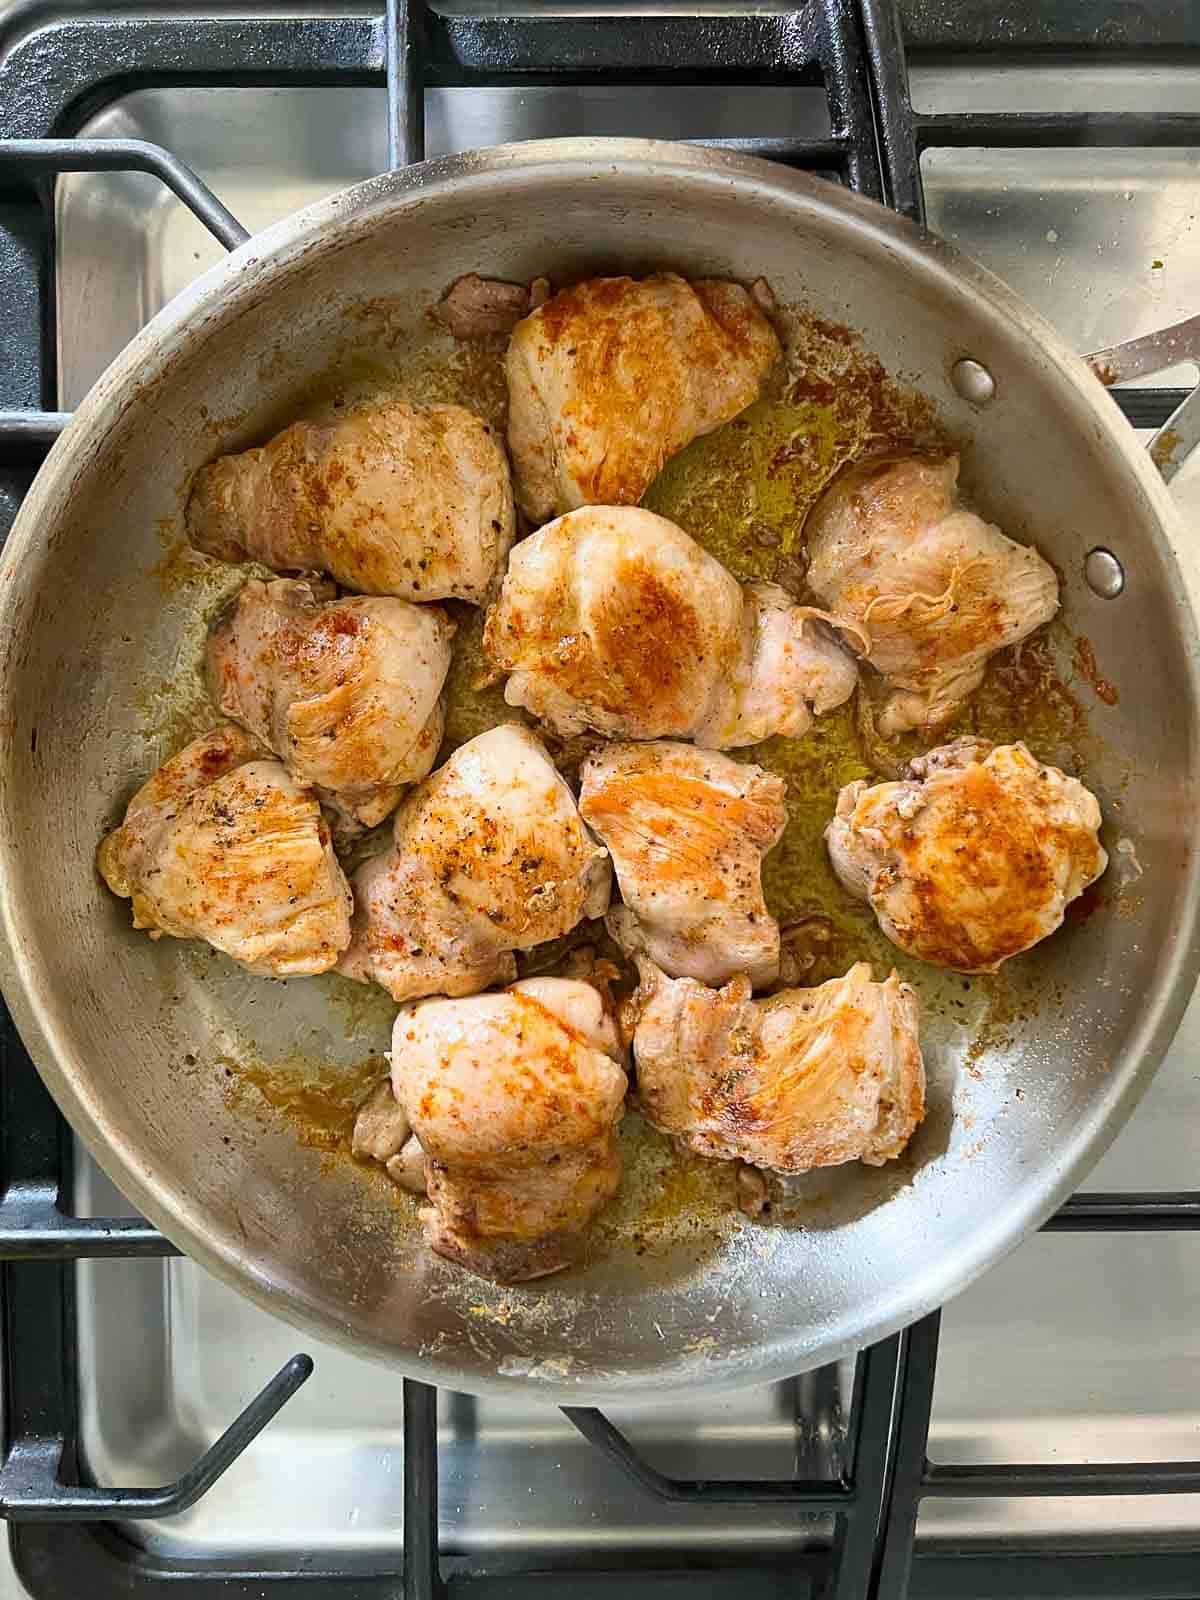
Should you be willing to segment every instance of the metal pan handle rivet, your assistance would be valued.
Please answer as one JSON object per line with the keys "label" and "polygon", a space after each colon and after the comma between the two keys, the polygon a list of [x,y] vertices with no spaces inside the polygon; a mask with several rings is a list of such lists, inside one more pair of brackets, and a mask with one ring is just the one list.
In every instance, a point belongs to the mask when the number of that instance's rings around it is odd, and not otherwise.
{"label": "metal pan handle rivet", "polygon": [[1121,594],[1125,585],[1125,574],[1122,565],[1110,551],[1102,547],[1097,547],[1090,551],[1085,560],[1084,570],[1087,583],[1097,596],[1112,600]]}
{"label": "metal pan handle rivet", "polygon": [[970,404],[979,407],[988,405],[995,398],[996,388],[994,377],[986,367],[972,358],[964,357],[955,362],[950,375],[952,385],[958,394]]}

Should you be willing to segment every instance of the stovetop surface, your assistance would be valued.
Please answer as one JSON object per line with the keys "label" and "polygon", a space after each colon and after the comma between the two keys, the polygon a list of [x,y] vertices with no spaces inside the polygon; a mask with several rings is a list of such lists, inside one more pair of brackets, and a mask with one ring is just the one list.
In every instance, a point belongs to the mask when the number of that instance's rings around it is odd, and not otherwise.
{"label": "stovetop surface", "polygon": [[[182,1259],[78,1263],[82,1443],[90,1472],[103,1483],[160,1484],[184,1470],[285,1358],[303,1346],[316,1358],[316,1375],[199,1505],[179,1517],[125,1529],[128,1538],[167,1555],[235,1555],[249,1568],[298,1548],[339,1561],[381,1554],[398,1565],[403,1544],[401,1383],[381,1369],[298,1337]],[[1200,1240],[1194,1232],[1036,1235],[944,1312],[929,1454],[947,1462],[1166,1460],[1200,1456]],[[935,150],[924,158],[929,223],[1005,278],[1082,349],[1105,345],[1200,310],[1200,150]],[[644,1495],[546,1405],[441,1394],[441,1544],[446,1555],[535,1554],[543,1564],[601,1561],[607,1552],[792,1551],[830,1538],[830,1520],[761,1507],[663,1507]],[[383,89],[356,87],[260,89],[134,89],[95,114],[80,133],[151,139],[188,162],[252,231],[387,164]],[[133,173],[62,178],[57,194],[59,403],[73,406],[130,336],[220,253],[196,220],[156,181]],[[573,88],[435,89],[426,97],[429,154],[565,132],[709,137],[822,135],[829,126],[820,88]],[[836,1470],[845,1432],[849,1373],[844,1367],[729,1398],[614,1417],[655,1465],[682,1476],[816,1476]],[[973,51],[911,66],[917,110],[1193,110],[1200,90],[1200,49],[1195,58],[1146,56],[1135,66],[1104,53],[1041,54],[1033,61]],[[1200,1496],[925,1501],[918,1530],[924,1545],[1038,1542],[1101,1548],[1118,1536],[1197,1542]],[[1194,1189],[1200,1164],[1200,1002],[1192,1002],[1173,1050],[1140,1108],[1088,1183],[1101,1191]],[[77,1202],[97,1216],[128,1210],[90,1161],[77,1152]],[[1175,480],[1189,533],[1200,511],[1200,467]],[[960,0],[965,32],[988,38],[990,8]],[[916,0],[906,8],[916,37],[932,28],[939,4]],[[1190,544],[1179,553],[1200,601],[1200,564]],[[2,1600],[17,1581],[0,1570]]]}

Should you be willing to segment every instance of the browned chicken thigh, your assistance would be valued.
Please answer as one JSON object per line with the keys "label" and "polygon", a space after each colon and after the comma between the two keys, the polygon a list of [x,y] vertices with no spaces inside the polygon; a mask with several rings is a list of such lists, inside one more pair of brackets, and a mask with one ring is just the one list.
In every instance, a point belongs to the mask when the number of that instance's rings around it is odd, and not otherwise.
{"label": "browned chicken thigh", "polygon": [[509,395],[509,440],[521,508],[535,524],[584,505],[636,503],[668,459],[688,443],[737,415],[758,397],[765,377],[780,355],[780,345],[769,321],[747,289],[724,279],[687,280],[667,271],[637,281],[626,277],[591,279],[559,292],[514,328],[506,360]]}
{"label": "browned chicken thigh", "polygon": [[633,1045],[641,1110],[656,1127],[702,1155],[792,1174],[858,1159],[877,1166],[900,1155],[924,1114],[924,1070],[919,1041],[919,1007],[915,992],[894,974],[877,984],[868,963],[858,963],[843,976],[811,989],[787,989],[760,1001],[752,999],[749,981],[741,976],[717,992],[689,978],[671,980],[643,960]]}
{"label": "browned chicken thigh", "polygon": [[394,399],[358,405],[331,422],[296,422],[260,448],[220,458],[196,473],[187,507],[187,535],[198,550],[227,561],[255,560],[277,571],[326,571],[349,591],[425,601],[454,597],[481,603],[502,566],[514,534],[512,491],[505,454],[487,424],[466,409],[451,405],[416,406]]}
{"label": "browned chicken thigh", "polygon": [[913,454],[868,459],[838,477],[808,517],[805,528],[809,557],[808,581],[821,602],[865,634],[865,658],[886,680],[890,690],[877,726],[886,737],[910,729],[933,729],[946,722],[982,682],[987,661],[995,652],[1022,639],[1053,616],[1058,608],[1058,583],[1052,568],[1034,549],[1017,544],[957,501],[958,456]]}
{"label": "browned chicken thigh", "polygon": [[710,984],[723,983],[743,972],[759,988],[778,976],[780,948],[779,926],[767,910],[761,882],[762,857],[779,840],[787,820],[784,780],[757,767],[671,741],[611,745],[588,759],[581,770],[580,812],[610,851],[624,904],[609,911],[608,930],[627,953],[644,954],[671,976],[690,976]]}
{"label": "browned chicken thigh", "polygon": [[858,679],[854,662],[810,608],[795,605],[783,590],[770,584],[740,585],[726,569],[674,523],[640,508],[588,506],[555,520],[514,547],[499,599],[489,612],[484,648],[496,668],[510,674],[504,695],[510,705],[523,706],[561,735],[593,729],[611,738],[690,738],[703,747],[721,749],[752,744],[778,733],[800,738],[817,715],[848,700]]}
{"label": "browned chicken thigh", "polygon": [[1098,801],[1081,782],[1034,758],[1024,744],[995,747],[985,741],[965,737],[911,762],[905,779],[873,786],[860,779],[844,788],[825,834],[831,861],[844,886],[871,905],[885,934],[898,946],[925,961],[967,973],[995,971],[1007,959],[1031,947],[1061,926],[1067,905],[1106,870],[1107,856],[1098,838],[1102,818]]}
{"label": "browned chicken thigh", "polygon": [[513,953],[564,935],[583,918],[602,916],[607,907],[612,879],[607,853],[582,822],[572,794],[538,740],[526,728],[504,724],[468,741],[403,801],[395,819],[393,848],[363,865],[354,875],[355,909],[353,942],[338,967],[347,977],[380,983],[399,1001],[433,994],[464,995],[516,977]]}
{"label": "browned chicken thigh", "polygon": [[432,1249],[484,1276],[510,1283],[555,1273],[577,1257],[584,1228],[616,1190],[622,1169],[615,1136],[627,1090],[615,1025],[595,987],[577,980],[533,977],[500,993],[427,1001],[401,1008],[394,1026],[392,1057],[392,1091],[423,1151],[430,1207],[421,1214]]}
{"label": "browned chicken thigh", "polygon": [[436,757],[444,727],[443,687],[450,663],[454,625],[439,606],[417,606],[395,597],[333,597],[332,586],[317,579],[248,582],[211,629],[205,658],[210,693],[221,712],[242,724],[277,754],[298,784],[317,787],[321,798],[348,819],[369,829],[393,811],[404,786],[426,777]]}
{"label": "browned chicken thigh", "polygon": [[98,853],[98,868],[113,893],[132,900],[134,928],[147,929],[152,937],[202,938],[258,974],[282,977],[330,970],[350,940],[351,898],[315,796],[295,784],[283,767],[243,730],[227,722],[194,742],[162,766],[129,803],[123,824],[104,839]]}

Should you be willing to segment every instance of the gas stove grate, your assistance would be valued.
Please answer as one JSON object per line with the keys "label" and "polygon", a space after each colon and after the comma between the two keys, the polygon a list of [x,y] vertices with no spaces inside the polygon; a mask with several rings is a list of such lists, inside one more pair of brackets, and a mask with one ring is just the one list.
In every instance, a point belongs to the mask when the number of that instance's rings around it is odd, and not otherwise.
{"label": "gas stove grate", "polygon": [[[404,1571],[295,1562],[256,1572],[237,1562],[155,1558],[120,1538],[108,1522],[166,1515],[194,1503],[312,1372],[308,1357],[294,1356],[183,1480],[159,1490],[100,1489],[79,1482],[73,1262],[84,1258],[171,1255],[174,1247],[142,1219],[82,1219],[71,1214],[69,1137],[7,1017],[0,1031],[0,1283],[3,1289],[4,1439],[0,1494],[17,1569],[34,1596],[162,1596],[182,1580],[196,1599],[427,1599],[452,1591],[505,1600],[570,1586],[582,1600],[613,1593],[735,1592],[746,1600],[803,1584],[832,1600],[919,1595],[1194,1595],[1197,1550],[1078,1554],[913,1548],[917,1508],[926,1495],[1007,1496],[1200,1492],[1200,1464],[938,1467],[925,1459],[940,1324],[937,1314],[859,1355],[844,1476],[819,1481],[677,1481],[651,1468],[599,1410],[568,1407],[569,1421],[653,1497],[679,1503],[769,1503],[836,1516],[832,1548],[782,1562],[585,1572],[481,1570],[438,1559],[436,1390],[404,1382]],[[132,141],[82,141],[69,137],[94,109],[130,82],[227,85],[388,83],[390,160],[398,166],[422,157],[425,86],[621,82],[824,84],[830,106],[827,140],[730,140],[736,147],[834,177],[920,220],[920,153],[940,145],[1200,145],[1200,116],[913,115],[893,0],[822,0],[791,13],[746,16],[444,17],[414,0],[389,0],[386,17],[63,16],[32,30],[0,60],[0,315],[11,357],[0,391],[0,530],[10,525],[36,460],[68,420],[53,404],[50,179],[59,171],[134,169],[157,174],[229,248],[246,232],[197,178],[165,149]],[[983,0],[909,0],[906,32],[927,48],[1095,44],[1094,8],[1013,0],[1001,18]],[[1077,1195],[1046,1226],[1056,1230],[1200,1228],[1200,1194]],[[1166,5],[1122,19],[1102,42],[1176,47],[1200,45],[1186,5]],[[1115,398],[1139,426],[1160,424],[1183,397],[1173,390],[1138,390]]]}

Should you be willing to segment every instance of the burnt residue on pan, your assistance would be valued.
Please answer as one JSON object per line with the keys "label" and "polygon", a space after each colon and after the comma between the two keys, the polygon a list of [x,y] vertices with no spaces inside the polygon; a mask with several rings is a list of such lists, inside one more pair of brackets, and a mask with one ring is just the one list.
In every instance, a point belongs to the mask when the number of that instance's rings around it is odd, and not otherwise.
{"label": "burnt residue on pan", "polygon": [[[928,399],[890,376],[852,330],[795,306],[777,313],[788,356],[768,393],[732,423],[695,442],[670,461],[644,497],[644,505],[678,522],[740,578],[775,581],[807,600],[802,526],[809,508],[840,467],[864,453],[900,448],[957,448]],[[818,984],[862,958],[916,982],[932,1032],[959,1041],[966,1073],[978,1077],[1010,1028],[1062,999],[1019,960],[994,977],[963,978],[914,963],[882,936],[867,908],[844,893],[830,869],[822,836],[841,786],[855,778],[887,779],[924,746],[915,735],[884,742],[873,734],[869,692],[861,689],[850,703],[819,719],[804,740],[777,739],[731,754],[779,773],[788,783],[788,826],[764,867],[765,890],[802,983]],[[765,1215],[752,1224],[737,1210],[734,1166],[681,1153],[631,1112],[621,1133],[627,1173],[620,1194],[593,1229],[592,1260],[637,1255],[643,1275],[699,1270],[717,1253],[734,1249],[751,1259],[786,1227],[831,1227],[917,1180],[921,1165],[945,1147],[953,1107],[937,1097],[906,1158],[883,1169],[816,1174],[787,1184],[773,1182]],[[363,400],[385,395],[469,405],[502,433],[506,420],[503,335],[460,343],[398,303],[375,299],[360,306],[347,333],[347,358],[259,430],[262,439],[299,417],[325,417]],[[382,1072],[387,1029],[376,1006],[366,1022],[355,1005],[356,986],[329,976],[302,981],[333,1006],[333,1027],[360,1045],[355,1065],[331,1066],[327,1057],[296,1052],[267,1061],[251,1039],[223,1050],[218,1068],[231,1074],[230,1109],[282,1116],[301,1141],[332,1159],[349,1162],[353,1104]],[[1059,622],[993,661],[980,692],[936,737],[940,743],[970,732],[1003,743],[1023,738],[1038,756],[1083,773],[1097,742],[1084,705],[1060,673],[1065,661],[1102,702],[1110,703],[1094,655]],[[181,643],[179,682],[154,686],[154,717],[191,737],[202,720],[199,662],[207,620],[252,569],[214,569],[201,581],[178,533],[161,566],[160,581],[185,587],[194,616]],[[489,682],[481,653],[482,611],[452,603],[458,622],[443,759],[454,747],[499,722],[525,719],[504,703],[502,685]],[[514,1304],[536,1320],[539,1306],[562,1330],[572,1317],[569,1281],[513,1292],[449,1271],[439,1290],[471,1319],[511,1323]],[[411,1197],[397,1197],[394,1228],[410,1238],[417,1222]],[[362,1183],[391,1191],[381,1171],[359,1164]],[[568,774],[583,750],[559,746],[553,751]]]}

